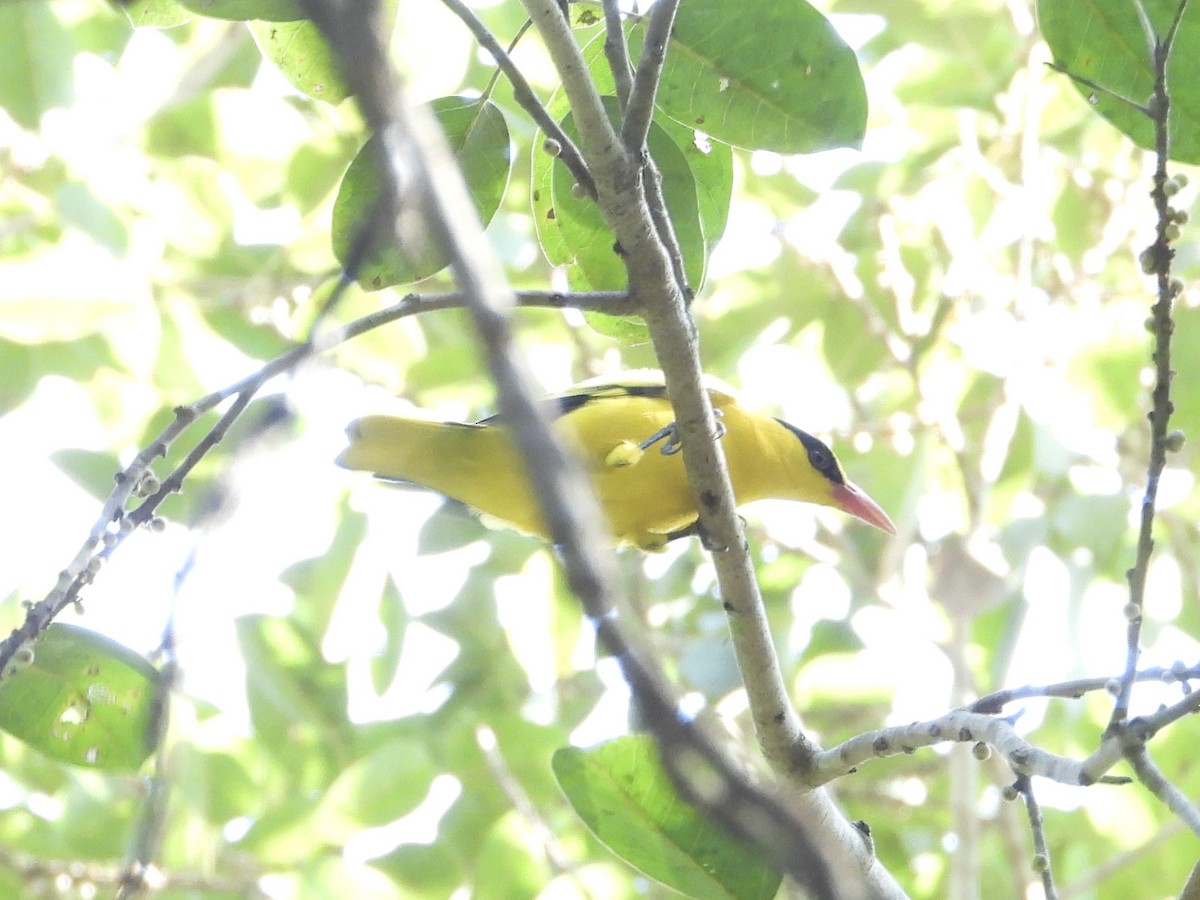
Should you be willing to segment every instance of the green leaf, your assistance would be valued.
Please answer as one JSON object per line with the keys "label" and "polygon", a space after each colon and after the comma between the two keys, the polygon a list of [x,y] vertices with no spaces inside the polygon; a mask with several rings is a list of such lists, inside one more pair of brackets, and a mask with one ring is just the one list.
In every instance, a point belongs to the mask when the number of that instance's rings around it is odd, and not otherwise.
{"label": "green leaf", "polygon": [[212,95],[206,92],[182,101],[150,119],[146,127],[145,148],[148,154],[171,158],[194,155],[218,158],[219,151],[217,118]]}
{"label": "green leaf", "polygon": [[68,224],[82,231],[118,259],[129,253],[129,236],[126,226],[107,204],[99,199],[87,184],[71,181],[60,186],[55,195],[54,207],[64,224]]}
{"label": "green leaf", "polygon": [[[628,345],[647,342],[649,338],[649,329],[641,318],[615,316],[592,311],[585,311],[583,315],[586,322],[598,333],[614,338],[623,344]],[[578,290],[585,289],[577,287],[573,284],[571,289]]]}
{"label": "green leaf", "polygon": [[1065,539],[1071,547],[1082,546],[1091,549],[1097,561],[1104,561],[1119,548],[1126,534],[1130,502],[1124,494],[1102,495],[1066,496],[1057,501],[1049,517],[1053,531]]}
{"label": "green leaf", "polygon": [[[511,164],[508,127],[498,108],[489,101],[446,96],[429,104],[444,130],[454,157],[462,171],[482,222],[486,226],[498,209],[507,185]],[[347,169],[333,208],[332,244],[338,259],[344,266],[359,231],[370,218],[382,189],[383,180],[377,167],[378,141],[373,137],[363,147]],[[449,261],[442,248],[432,244],[420,247],[396,248],[385,241],[375,240],[357,277],[360,286],[369,291],[423,279],[445,267]]]}
{"label": "green leaf", "polygon": [[193,12],[207,17],[237,21],[261,20],[276,22],[298,21],[305,18],[304,10],[298,0],[179,0],[180,4]]}
{"label": "green leaf", "polygon": [[314,826],[314,815],[320,804],[320,798],[311,792],[289,794],[267,806],[236,845],[238,850],[276,866],[290,866],[312,855],[320,845],[319,837]]}
{"label": "green leaf", "polygon": [[450,850],[445,841],[429,845],[409,843],[402,844],[385,856],[372,860],[372,865],[386,873],[398,884],[412,891],[414,896],[436,897],[453,895],[462,882],[463,876],[462,870],[463,860],[460,855]]}
{"label": "green leaf", "polygon": [[700,219],[705,245],[710,252],[724,233],[732,198],[733,180],[733,154],[731,145],[718,141],[706,140],[694,130],[664,116],[655,120],[660,125],[682,152],[695,181]]}
{"label": "green leaf", "polygon": [[[1057,64],[1074,76],[1086,78],[1115,95],[1093,90],[1072,80],[1072,84],[1102,116],[1141,147],[1154,149],[1154,128],[1149,116],[1125,101],[1145,107],[1151,96],[1154,81],[1151,49],[1135,4],[1121,0],[1039,0],[1037,7],[1039,26]],[[1200,82],[1200,11],[1194,5],[1187,8],[1173,45],[1167,74],[1171,100],[1171,112],[1169,120],[1171,158],[1188,163],[1200,163],[1200,93],[1191,88]],[[1146,0],[1141,4],[1159,37],[1165,36],[1177,6],[1176,0]]]}
{"label": "green leaf", "polygon": [[[473,542],[487,538],[490,529],[466,505],[447,497],[441,506],[428,517],[419,530],[416,545],[416,553],[421,556],[442,553],[463,547]],[[397,490],[426,489],[418,487],[414,489],[402,483],[395,486]]]}
{"label": "green leaf", "polygon": [[305,767],[318,768],[325,762],[318,754],[328,752],[329,741],[340,739],[348,727],[346,678],[344,668],[325,662],[320,650],[320,637],[305,632],[295,620],[255,614],[239,617],[236,622],[238,640],[243,658],[252,662],[246,669],[247,694],[255,730],[263,745],[282,759],[303,759]]}
{"label": "green leaf", "polygon": [[272,61],[296,88],[310,97],[337,105],[349,96],[351,91],[342,74],[335,55],[317,26],[310,20],[289,22],[249,22],[249,28],[264,57]]}
{"label": "green leaf", "polygon": [[825,361],[839,382],[847,386],[858,385],[875,371],[886,354],[886,347],[872,332],[865,312],[859,304],[852,300],[843,298],[835,298],[824,306],[822,344]]}
{"label": "green leaf", "polygon": [[72,58],[74,49],[71,35],[55,15],[53,6],[40,0],[13,0],[0,4],[0,104],[19,125],[31,130],[37,128],[41,114],[50,108],[67,105],[72,99]]}
{"label": "green leaf", "polygon": [[738,841],[680,799],[660,763],[655,742],[647,736],[626,736],[588,750],[564,747],[555,753],[551,764],[558,782],[579,816],[608,848],[650,877],[686,895],[705,898],[730,897],[763,900],[774,897],[783,877],[758,850]]}
{"label": "green leaf", "polygon": [[[689,126],[659,115],[653,123],[648,140],[650,152],[663,175],[663,193],[679,239],[691,288],[697,292],[702,284],[707,255],[723,233],[729,210],[733,179],[732,149],[726,144],[705,139]],[[593,202],[574,198],[574,180],[563,163],[543,150],[544,134],[539,131],[534,142],[531,198],[535,225],[544,254],[552,265],[567,265],[571,290],[623,289],[626,282],[624,269],[612,248],[614,240]],[[613,81],[604,52],[604,34],[599,34],[581,49],[586,65],[613,121],[618,121]],[[644,324],[596,314],[585,315],[595,330],[626,342],[646,340]],[[556,91],[547,107],[550,114],[560,121],[572,139],[577,140],[565,91]],[[630,25],[631,34],[639,29]]]}
{"label": "green leaf", "polygon": [[315,812],[315,824],[324,840],[341,843],[363,828],[383,825],[410,813],[425,797],[436,770],[421,742],[411,737],[403,737],[385,743],[343,769],[328,788]]}
{"label": "green leaf", "polygon": [[51,452],[50,460],[78,485],[96,499],[104,499],[114,487],[114,477],[122,468],[114,453],[77,448],[66,448]]}
{"label": "green leaf", "polygon": [[33,391],[40,377],[40,373],[34,365],[38,349],[0,338],[0,414],[7,413],[25,401]]}
{"label": "green leaf", "polygon": [[[254,21],[247,24],[263,56],[275,63],[293,86],[310,97],[337,105],[353,93],[342,74],[336,55],[319,29],[311,20],[291,22],[274,22]],[[382,0],[380,29],[383,34],[390,34],[395,25],[398,0]]]}
{"label": "green leaf", "polygon": [[319,205],[338,185],[352,153],[357,147],[357,142],[349,148],[343,146],[344,139],[333,135],[333,140],[323,141],[315,139],[307,142],[298,147],[286,167],[285,197],[295,203],[302,213],[309,213]]}
{"label": "green leaf", "polygon": [[389,575],[380,596],[378,608],[378,620],[384,631],[383,645],[371,660],[372,685],[377,693],[382,695],[392,683],[398,671],[405,636],[410,619],[402,596],[394,578]]}
{"label": "green leaf", "polygon": [[[861,144],[866,125],[867,107],[865,87],[856,57],[821,13],[801,0],[765,3],[730,3],[725,0],[689,0],[681,5],[673,28],[657,99],[658,106],[668,115],[715,138],[742,147],[788,153],[802,153]],[[640,49],[644,33],[640,28],[631,34],[631,48]]]}
{"label": "green leaf", "polygon": [[338,526],[329,547],[317,556],[297,561],[286,568],[280,575],[280,581],[295,591],[299,605],[292,619],[304,628],[311,638],[320,638],[325,635],[354,560],[356,552],[366,533],[366,517],[350,509],[345,499],[339,511]]}
{"label": "green leaf", "polygon": [[[546,135],[539,129],[533,143],[531,197],[534,221],[541,247],[549,263],[556,266],[569,266],[568,275],[572,290],[591,290],[596,289],[574,263],[576,254],[565,238],[554,202],[554,182],[567,167],[556,157],[546,152],[543,145]],[[604,53],[605,36],[602,32],[587,42],[581,51],[597,93],[604,97],[615,93],[615,84]],[[557,121],[562,121],[570,111],[569,99],[561,88],[553,93],[547,107],[548,113]],[[597,327],[601,333],[613,334],[603,327]]]}
{"label": "green leaf", "polygon": [[113,2],[114,6],[120,8],[135,27],[171,28],[185,23],[191,20],[192,14],[176,0],[131,0],[131,2]]}
{"label": "green leaf", "polygon": [[156,713],[157,672],[143,657],[107,637],[79,627],[55,623],[26,652],[29,658],[10,669],[0,686],[0,727],[51,758],[78,765],[113,772],[138,770],[154,748],[154,725]]}
{"label": "green leaf", "polygon": [[[613,235],[594,200],[574,196],[575,182],[564,164],[553,165],[551,181],[552,200],[562,237],[587,282],[596,290],[621,290],[627,285],[627,273]],[[706,262],[706,245],[697,196],[697,185],[686,155],[662,127],[652,123],[648,139],[648,147],[662,174],[662,192],[682,253],[687,277],[692,290],[698,290],[702,284]],[[602,99],[613,122],[618,120],[616,97],[606,96]],[[578,137],[572,115],[568,114],[561,123],[565,133],[573,139]]]}

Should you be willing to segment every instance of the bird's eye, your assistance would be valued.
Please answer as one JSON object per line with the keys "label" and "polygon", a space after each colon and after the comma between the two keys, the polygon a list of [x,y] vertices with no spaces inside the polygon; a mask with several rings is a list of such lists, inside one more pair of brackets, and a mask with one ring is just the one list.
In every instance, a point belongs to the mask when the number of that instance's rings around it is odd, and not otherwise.
{"label": "bird's eye", "polygon": [[819,471],[823,471],[830,467],[833,460],[831,452],[822,446],[812,446],[808,448],[809,460],[813,467]]}

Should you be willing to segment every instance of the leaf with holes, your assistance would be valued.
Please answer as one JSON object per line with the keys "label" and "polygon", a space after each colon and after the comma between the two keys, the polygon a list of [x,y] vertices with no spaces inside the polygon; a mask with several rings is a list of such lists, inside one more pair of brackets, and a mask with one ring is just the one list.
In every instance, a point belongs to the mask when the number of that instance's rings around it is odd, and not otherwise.
{"label": "leaf with holes", "polygon": [[0,685],[0,727],[53,759],[106,771],[133,771],[139,768],[153,750],[157,697],[157,672],[142,656],[106,637],[86,629],[63,624],[52,624],[34,644],[19,651]]}
{"label": "leaf with holes", "polygon": [[[671,35],[657,99],[657,106],[668,115],[719,140],[750,149],[762,149],[785,153],[806,153],[838,147],[859,147],[865,131],[867,108],[865,86],[856,57],[823,14],[801,0],[765,3],[730,3],[725,0],[690,0],[680,5]],[[644,31],[638,28],[631,33],[631,49],[640,54]]]}

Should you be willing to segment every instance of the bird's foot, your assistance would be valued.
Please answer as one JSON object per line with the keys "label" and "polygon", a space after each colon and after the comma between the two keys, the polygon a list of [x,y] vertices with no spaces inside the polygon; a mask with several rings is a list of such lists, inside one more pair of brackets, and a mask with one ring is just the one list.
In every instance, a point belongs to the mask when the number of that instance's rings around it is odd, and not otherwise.
{"label": "bird's foot", "polygon": [[[641,450],[646,450],[660,441],[664,442],[659,451],[664,455],[673,455],[679,452],[681,448],[675,421],[666,426],[638,445]],[[720,409],[714,411],[716,426],[716,439],[722,438],[727,430],[721,419],[723,413]]]}
{"label": "bird's foot", "polygon": [[[681,529],[667,533],[664,537],[663,548],[668,543],[675,540],[694,536],[699,538],[702,546],[710,552],[723,552],[729,549],[726,543],[718,540],[715,536],[707,532],[698,520]],[[745,520],[740,515],[739,520],[744,528]]]}

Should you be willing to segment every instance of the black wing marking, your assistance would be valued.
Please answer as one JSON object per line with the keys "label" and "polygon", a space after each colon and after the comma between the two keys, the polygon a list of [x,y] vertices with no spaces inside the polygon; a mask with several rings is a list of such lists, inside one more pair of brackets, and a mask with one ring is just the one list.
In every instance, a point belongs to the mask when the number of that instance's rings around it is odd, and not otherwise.
{"label": "black wing marking", "polygon": [[[607,384],[588,385],[588,389],[549,398],[543,401],[551,418],[558,418],[569,414],[592,402],[627,396],[654,398],[665,398],[666,393],[664,385],[632,385],[615,383]],[[504,418],[498,413],[480,420],[477,425],[492,425],[503,424]]]}

